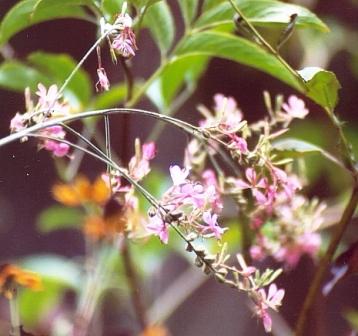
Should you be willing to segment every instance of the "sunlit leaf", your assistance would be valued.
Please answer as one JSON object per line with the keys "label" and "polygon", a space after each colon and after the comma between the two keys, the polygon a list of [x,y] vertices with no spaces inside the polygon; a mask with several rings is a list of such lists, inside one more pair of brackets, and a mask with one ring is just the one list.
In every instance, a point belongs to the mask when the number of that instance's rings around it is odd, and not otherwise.
{"label": "sunlit leaf", "polygon": [[42,278],[50,280],[69,288],[76,289],[81,288],[83,281],[81,273],[81,266],[77,263],[70,259],[63,257],[55,255],[47,254],[42,255],[37,255],[23,258],[20,265],[26,269],[30,270],[39,274]]}
{"label": "sunlit leaf", "polygon": [[90,0],[60,0],[62,1],[54,0],[24,0],[19,2],[13,7],[8,12],[3,19],[0,26],[0,45],[1,45],[8,41],[13,35],[35,24],[50,20],[62,18],[82,18],[86,17],[86,12],[80,5],[90,4]]}
{"label": "sunlit leaf", "polygon": [[[305,8],[300,6],[273,0],[237,0],[237,4],[250,22],[257,26],[287,25],[290,21],[290,17],[293,13],[298,15],[296,26],[300,28],[312,28],[321,31],[328,31],[328,28],[316,15]],[[230,3],[227,1],[206,12],[198,19],[195,25],[195,28],[201,28],[212,25],[231,24],[233,25],[233,17],[235,13]]]}
{"label": "sunlit leaf", "polygon": [[197,12],[199,2],[196,0],[178,0],[178,2],[180,6],[184,20],[186,26],[190,26],[190,25],[195,17]]}
{"label": "sunlit leaf", "polygon": [[149,8],[144,18],[144,24],[150,31],[162,54],[164,55],[171,47],[173,43],[175,35],[175,26],[173,17],[170,9],[166,1],[162,1],[157,3],[156,3]]}
{"label": "sunlit leaf", "polygon": [[195,55],[191,57],[180,58],[176,59],[175,57],[171,63],[170,61],[163,71],[154,83],[150,87],[147,93],[149,97],[162,112],[165,112],[169,107],[183,85],[190,87],[195,87],[200,76],[206,68],[208,60],[208,56],[198,55],[200,56]]}
{"label": "sunlit leaf", "polygon": [[43,291],[34,292],[30,290],[22,290],[19,292],[18,299],[20,310],[20,315],[22,323],[28,328],[36,327],[41,319],[45,318],[47,314],[51,314],[53,310],[59,303],[65,288],[62,284],[60,284],[53,280],[47,279],[43,279]]}
{"label": "sunlit leaf", "polygon": [[[29,62],[35,66],[40,71],[45,74],[55,83],[60,87],[65,81],[76,65],[76,62],[68,54],[56,54],[41,52],[36,52],[29,55],[28,58]],[[87,73],[80,69],[72,78],[65,90],[65,94],[72,104],[85,106],[87,105],[92,94],[92,86],[91,81]]]}
{"label": "sunlit leaf", "polygon": [[318,104],[332,111],[336,105],[338,101],[338,91],[341,87],[339,82],[334,73],[317,67],[308,67],[298,71],[298,72],[306,82],[308,90],[307,95]]}
{"label": "sunlit leaf", "polygon": [[73,208],[58,206],[53,206],[41,212],[38,218],[37,222],[37,226],[40,232],[46,233],[51,232],[57,230],[64,229],[79,228],[82,222],[83,214],[80,210]]}
{"label": "sunlit leaf", "polygon": [[49,85],[51,83],[47,77],[37,70],[17,61],[6,61],[0,65],[0,86],[7,89],[18,91],[24,91],[25,88],[28,87],[33,91],[37,88],[37,84],[40,82],[45,85]]}

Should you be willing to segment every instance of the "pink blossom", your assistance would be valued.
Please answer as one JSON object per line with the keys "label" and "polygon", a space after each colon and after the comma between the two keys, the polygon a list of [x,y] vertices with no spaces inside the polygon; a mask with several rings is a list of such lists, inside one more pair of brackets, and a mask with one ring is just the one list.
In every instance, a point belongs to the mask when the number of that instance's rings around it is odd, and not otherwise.
{"label": "pink blossom", "polygon": [[149,223],[146,227],[147,231],[159,237],[160,240],[165,244],[169,243],[168,242],[169,237],[168,226],[159,215],[154,215],[156,216],[151,217]]}
{"label": "pink blossom", "polygon": [[43,146],[45,149],[53,153],[54,156],[59,157],[63,157],[67,155],[70,149],[70,147],[69,145],[58,141],[50,140],[45,140]]}
{"label": "pink blossom", "polygon": [[46,88],[42,83],[38,83],[38,90],[36,93],[39,97],[38,103],[43,107],[41,108],[53,108],[58,98],[59,98],[57,85],[54,84],[50,86],[48,90]]}
{"label": "pink blossom", "polygon": [[10,124],[10,128],[11,132],[17,132],[25,128],[24,122],[24,118],[23,117],[20,113],[16,113],[14,117],[11,119]]}
{"label": "pink blossom", "polygon": [[208,225],[206,226],[202,226],[203,232],[204,233],[208,232],[216,237],[216,239],[221,239],[222,234],[225,232],[225,229],[220,227],[217,222],[217,214],[211,214],[211,211],[205,211],[203,214],[203,221]]}
{"label": "pink blossom", "polygon": [[266,255],[265,254],[262,247],[258,245],[252,245],[250,248],[250,255],[252,258],[252,259],[260,261],[264,259]]}
{"label": "pink blossom", "polygon": [[236,135],[229,136],[232,140],[230,144],[230,146],[236,149],[241,153],[246,154],[248,151],[248,147],[247,143],[245,139]]}
{"label": "pink blossom", "polygon": [[132,157],[129,163],[129,171],[132,178],[138,181],[140,180],[147,175],[150,171],[150,167],[149,160],[152,160],[155,156],[155,145],[152,141],[151,143],[143,144],[143,145],[139,154],[138,152],[135,156]]}
{"label": "pink blossom", "polygon": [[259,188],[266,188],[266,184],[267,184],[266,180],[263,178],[259,179],[254,169],[252,168],[247,168],[245,172],[246,179],[248,182],[245,181],[241,179],[236,180],[235,183],[236,187],[240,189],[251,189],[252,193],[256,200],[259,204],[263,205],[267,202],[267,198],[263,192],[258,189]]}
{"label": "pink blossom", "polygon": [[102,67],[97,69],[98,79],[99,79],[97,83],[96,84],[96,89],[97,91],[102,90],[108,91],[110,87],[110,84],[106,73],[104,67],[103,69]]}
{"label": "pink blossom", "polygon": [[242,255],[240,253],[236,255],[238,262],[241,268],[241,275],[246,276],[244,277],[248,277],[251,275],[256,272],[256,268],[252,266],[247,266],[247,265]]}
{"label": "pink blossom", "polygon": [[283,110],[292,118],[297,118],[302,119],[309,113],[308,109],[305,108],[305,104],[303,100],[299,99],[296,95],[291,95],[288,99],[288,103],[283,103],[282,106]]}
{"label": "pink blossom", "polygon": [[151,143],[144,143],[142,147],[143,159],[148,161],[153,159],[155,157],[156,153],[156,147],[154,142],[149,142]]}
{"label": "pink blossom", "polygon": [[55,126],[48,127],[41,131],[40,134],[46,137],[50,137],[58,139],[59,141],[57,141],[53,139],[44,139],[42,143],[39,144],[40,148],[44,148],[49,151],[53,153],[53,155],[59,157],[63,157],[67,155],[70,149],[69,145],[60,141],[61,139],[62,141],[65,137],[66,133],[63,129],[62,126],[55,125]]}
{"label": "pink blossom", "polygon": [[138,49],[136,43],[135,35],[131,28],[127,27],[125,27],[119,35],[113,40],[112,44],[112,48],[116,50],[122,56],[126,58],[131,56],[135,56],[135,51]]}
{"label": "pink blossom", "polygon": [[269,308],[276,310],[282,304],[282,300],[284,296],[285,292],[282,288],[278,290],[276,284],[271,284],[268,291],[267,296],[264,289],[259,289],[258,292],[259,296],[258,298],[259,302],[257,302],[256,313],[261,319],[263,323],[266,332],[271,332],[272,326],[272,320],[267,310]]}
{"label": "pink blossom", "polygon": [[187,178],[189,174],[189,169],[183,168],[182,170],[179,166],[175,165],[174,166],[170,166],[169,171],[170,169],[170,173],[173,183],[173,185],[176,186],[183,184],[187,182]]}
{"label": "pink blossom", "polygon": [[319,248],[321,241],[319,234],[315,233],[306,233],[301,235],[298,239],[290,244],[283,245],[274,255],[277,260],[281,262],[285,262],[285,265],[290,269],[295,267],[298,263],[302,255],[307,254],[313,257],[317,252]]}
{"label": "pink blossom", "polygon": [[242,120],[242,112],[238,108],[236,101],[233,97],[226,97],[222,94],[216,94],[214,97],[215,104],[214,109],[217,115],[221,116],[219,127],[228,132],[235,131],[239,125]]}

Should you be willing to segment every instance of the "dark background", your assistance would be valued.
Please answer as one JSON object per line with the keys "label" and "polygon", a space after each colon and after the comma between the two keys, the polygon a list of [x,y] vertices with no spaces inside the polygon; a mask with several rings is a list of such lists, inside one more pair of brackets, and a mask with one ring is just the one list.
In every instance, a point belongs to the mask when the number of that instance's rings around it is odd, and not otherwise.
{"label": "dark background", "polygon": [[[51,185],[57,180],[52,160],[46,151],[36,151],[36,145],[31,142],[25,144],[13,143],[0,149],[0,262],[7,262],[17,257],[41,253],[55,253],[71,257],[81,254],[84,248],[81,235],[71,231],[63,231],[44,236],[37,233],[34,227],[38,213],[53,203],[50,191]],[[260,335],[264,333],[244,304],[244,296],[233,295],[231,290],[210,280],[179,308],[167,325],[175,336],[205,335],[209,336]],[[249,122],[263,116],[265,112],[262,97],[262,90],[268,90],[274,95],[279,93],[290,94],[292,90],[277,80],[257,71],[224,60],[214,59],[199,83],[197,92],[179,111],[178,116],[193,122],[199,118],[195,107],[200,102],[208,106],[212,105],[212,96],[218,92],[235,97]],[[93,25],[75,20],[61,20],[37,25],[16,35],[10,42],[15,52],[15,57],[21,59],[34,50],[69,53],[79,61],[94,40],[96,32]],[[342,316],[342,310],[351,307],[358,307],[357,278],[351,277],[338,286],[327,300],[320,299],[314,308],[315,320],[311,325],[311,332],[306,335],[329,335],[333,336],[348,335],[349,329]],[[341,118],[346,121],[349,136],[356,142],[358,96],[357,91],[358,57],[348,49],[357,44],[356,34],[355,39],[348,42],[351,46],[338,51],[329,62],[328,68],[335,72],[343,87],[337,111]],[[295,320],[313,272],[313,262],[307,258],[303,258],[298,267],[280,279],[279,284],[286,288],[286,299],[282,311],[285,318],[292,324]],[[329,18],[342,27],[353,32],[358,29],[358,7],[351,1],[320,0],[313,4],[313,9],[321,18]],[[165,171],[170,164],[182,162],[183,148],[187,140],[181,133],[171,128],[164,131],[158,144],[159,154],[157,162]],[[143,32],[138,43],[140,50],[134,60],[133,68],[136,75],[147,78],[159,63],[159,55],[148,34]],[[9,132],[8,125],[15,112],[24,110],[23,95],[1,89],[0,94],[1,109],[0,136],[6,136]],[[306,127],[326,136],[328,145],[334,149],[336,136],[328,124],[323,113],[317,105],[308,102],[311,112]],[[328,180],[331,175],[323,170],[319,170],[308,193],[329,197],[340,187],[344,188],[349,182],[342,178],[332,184]],[[144,140],[153,125],[151,121],[131,117],[129,133],[131,139],[138,136]],[[118,129],[123,121],[121,117],[113,117],[112,122],[112,139],[114,149],[121,153],[133,141],[123,144]],[[302,47],[293,45],[299,41],[294,38],[284,56],[297,68],[301,66]],[[81,170],[91,177],[95,176],[104,168],[92,160],[85,159]],[[174,257],[168,260],[167,277],[178,275],[177,261]],[[112,66],[105,57],[106,67],[116,81],[122,79],[121,69]],[[95,83],[96,60],[93,54],[84,67],[92,76]],[[4,0],[0,2],[0,16],[4,15],[15,2]],[[353,242],[357,237],[357,230],[353,227],[346,238]],[[153,109],[149,102],[143,101],[138,106]],[[170,1],[175,12],[179,11],[174,1]],[[302,130],[306,124],[299,124],[298,129]],[[182,24],[178,20],[179,32]]]}

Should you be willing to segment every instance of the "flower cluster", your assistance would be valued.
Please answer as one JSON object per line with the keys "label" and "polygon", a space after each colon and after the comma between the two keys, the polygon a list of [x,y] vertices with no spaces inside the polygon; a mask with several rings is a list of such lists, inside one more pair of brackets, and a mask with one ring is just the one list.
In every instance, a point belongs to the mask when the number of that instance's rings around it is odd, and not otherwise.
{"label": "flower cluster", "polygon": [[127,12],[127,2],[124,2],[123,4],[121,13],[117,17],[113,24],[105,23],[103,18],[101,22],[102,36],[109,32],[109,40],[111,48],[117,52],[121,57],[127,58],[135,56],[135,53],[138,48],[136,44],[136,38],[134,33],[132,29],[133,21],[129,14]]}
{"label": "flower cluster", "polygon": [[240,213],[248,218],[250,222],[250,228],[256,233],[250,252],[253,259],[261,259],[270,255],[284,263],[287,268],[291,268],[296,265],[303,254],[315,255],[320,245],[320,236],[316,231],[322,223],[322,215],[325,205],[315,200],[311,201],[301,194],[302,184],[298,177],[293,172],[287,173],[286,168],[290,168],[287,162],[278,160],[279,154],[272,142],[279,136],[287,131],[286,126],[295,118],[303,119],[308,112],[303,101],[295,96],[290,96],[287,103],[282,103],[273,110],[270,105],[270,118],[250,125],[243,119],[243,115],[236,102],[232,97],[226,97],[218,93],[214,98],[214,106],[212,111],[202,106],[198,108],[205,118],[200,123],[201,128],[210,134],[209,140],[206,144],[195,139],[190,142],[185,152],[185,166],[191,168],[196,175],[204,177],[206,173],[205,167],[208,156],[217,165],[217,156],[226,163],[231,159],[223,156],[219,146],[225,146],[229,152],[233,163],[230,168],[234,167],[235,176],[226,175],[221,171],[219,192],[235,197]]}
{"label": "flower cluster", "polygon": [[[36,104],[31,100],[29,88],[25,90],[25,98],[27,111],[23,114],[17,113],[12,119],[10,123],[10,128],[11,132],[18,132],[30,126],[44,122],[54,117],[64,116],[69,114],[70,110],[70,106],[65,101],[61,100],[61,96],[56,85],[51,85],[48,90],[41,82],[38,86],[38,90],[36,93],[38,100]],[[65,137],[66,133],[62,126],[56,125],[57,126],[48,127],[38,132],[37,134],[40,138],[38,146],[39,149],[45,149],[49,151],[56,157],[63,157],[68,155],[70,148],[68,144],[61,142]],[[28,140],[24,136],[23,141]]]}
{"label": "flower cluster", "polygon": [[21,286],[37,291],[42,289],[42,282],[40,277],[35,273],[30,271],[24,270],[14,265],[8,264],[4,264],[0,266],[0,293],[8,299],[12,299],[16,290],[17,286]]}
{"label": "flower cluster", "polygon": [[172,186],[164,193],[160,202],[160,208],[153,213],[147,226],[148,231],[158,236],[164,244],[168,243],[169,234],[168,230],[173,221],[180,219],[179,223],[182,229],[189,233],[194,233],[207,238],[212,237],[220,239],[225,230],[217,222],[218,215],[212,211],[221,211],[222,205],[216,187],[216,176],[207,174],[207,180],[213,183],[209,185],[195,181],[191,181],[188,177],[190,172],[189,169],[183,168],[175,165],[170,167],[170,173],[172,181]]}

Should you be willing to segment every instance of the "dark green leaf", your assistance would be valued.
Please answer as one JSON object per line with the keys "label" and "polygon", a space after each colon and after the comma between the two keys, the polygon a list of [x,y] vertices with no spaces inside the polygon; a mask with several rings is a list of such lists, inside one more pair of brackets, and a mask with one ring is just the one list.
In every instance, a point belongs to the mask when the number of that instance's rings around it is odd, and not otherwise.
{"label": "dark green leaf", "polygon": [[9,11],[5,16],[0,25],[0,45],[1,45],[8,41],[13,35],[35,24],[50,20],[62,18],[82,18],[86,17],[86,12],[80,5],[90,4],[90,0],[60,0],[62,1],[54,0],[24,0],[19,2],[13,7]]}
{"label": "dark green leaf", "polygon": [[[64,82],[75,67],[76,63],[69,55],[63,54],[56,54],[41,52],[36,52],[29,55],[28,60],[39,70],[46,75],[55,83],[60,87]],[[70,100],[71,105],[80,108],[87,105],[92,94],[92,86],[90,78],[85,71],[79,70],[74,76],[66,88],[65,91],[66,98]]]}
{"label": "dark green leaf", "polygon": [[83,213],[77,209],[60,206],[53,206],[41,212],[38,218],[37,222],[37,226],[40,232],[45,233],[51,232],[56,230],[65,229],[79,228],[81,226],[83,218]]}
{"label": "dark green leaf", "polygon": [[196,0],[178,0],[182,13],[184,20],[186,26],[190,26],[190,25],[195,17],[197,12],[199,2]]}
{"label": "dark green leaf", "polygon": [[335,107],[338,101],[338,91],[341,87],[340,83],[333,72],[327,71],[317,67],[307,67],[302,70],[298,71],[298,72],[305,81],[307,85],[308,90],[307,95],[318,104],[332,111]]}
{"label": "dark green leaf", "polygon": [[32,91],[35,91],[39,82],[40,82],[46,85],[51,84],[47,77],[42,74],[37,70],[16,61],[8,61],[1,64],[0,69],[0,86],[7,89],[18,91],[24,91],[25,88],[29,86]]}
{"label": "dark green leaf", "polygon": [[163,1],[156,3],[149,8],[144,18],[144,24],[150,31],[161,52],[162,55],[165,55],[172,45],[174,40],[175,34],[175,26],[173,17],[169,7],[166,1]]}
{"label": "dark green leaf", "polygon": [[177,60],[183,57],[199,55],[214,56],[224,58],[256,68],[273,76],[279,79],[297,89],[301,89],[297,80],[274,56],[268,53],[255,44],[247,40],[227,33],[208,31],[199,33],[193,34],[187,38],[183,44],[179,48],[176,53],[178,57]]}
{"label": "dark green leaf", "polygon": [[[301,6],[289,4],[273,0],[238,0],[237,4],[251,23],[257,26],[287,25],[290,21],[290,16],[293,14],[298,14],[298,16],[296,24],[298,28],[311,28],[326,32],[330,29],[314,14],[307,9]],[[225,2],[204,13],[196,22],[195,27],[201,29],[207,26],[226,24],[232,24],[233,28],[233,17],[235,13],[230,3],[229,2]]]}

